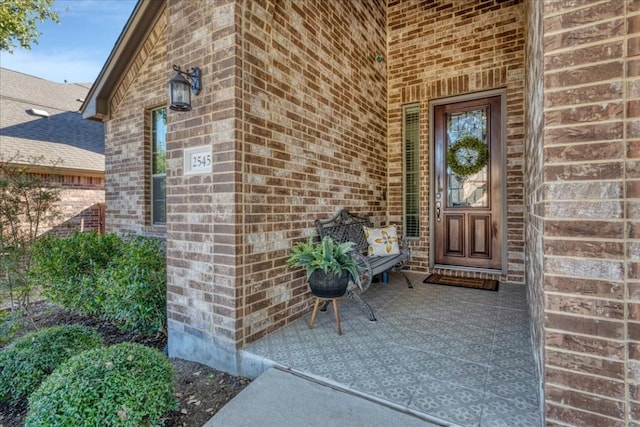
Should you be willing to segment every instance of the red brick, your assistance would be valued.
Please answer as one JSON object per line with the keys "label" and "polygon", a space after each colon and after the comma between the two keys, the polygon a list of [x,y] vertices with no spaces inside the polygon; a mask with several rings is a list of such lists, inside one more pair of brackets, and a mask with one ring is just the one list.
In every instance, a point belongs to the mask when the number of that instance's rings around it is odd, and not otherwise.
{"label": "red brick", "polygon": [[546,275],[544,279],[544,286],[546,291],[551,292],[556,292],[564,294],[572,294],[584,297],[590,297],[620,300],[624,297],[624,287],[622,283],[613,282],[609,280],[596,280],[579,277],[567,277]]}
{"label": "red brick", "polygon": [[624,223],[620,221],[588,220],[570,220],[554,219],[545,221],[544,226],[545,233],[552,237],[582,237],[587,238],[591,237],[598,238],[607,238],[620,239],[624,238]]}
{"label": "red brick", "polygon": [[613,160],[621,158],[623,151],[623,147],[621,142],[604,142],[602,143],[580,144],[565,146],[553,146],[545,148],[544,153],[548,164],[563,162],[578,162],[604,160]]}
{"label": "red brick", "polygon": [[[546,386],[546,392],[547,416],[552,420],[556,419],[574,426],[623,426],[625,417],[624,410],[625,406],[623,402],[577,392],[577,391],[558,388],[551,386]],[[563,405],[562,409],[559,405]]]}
{"label": "red brick", "polygon": [[[617,360],[610,360],[598,357],[592,357],[588,355],[557,351],[553,350],[547,350],[545,355],[547,366],[557,367],[566,370],[587,374],[592,374],[601,377],[605,377],[623,382],[625,378],[625,366],[624,362]],[[557,384],[562,382],[556,377]],[[578,383],[580,388],[582,383]]]}
{"label": "red brick", "polygon": [[544,107],[550,108],[585,103],[604,102],[623,98],[623,86],[622,82],[608,82],[578,87],[564,88],[545,93]]}
{"label": "red brick", "polygon": [[552,330],[547,332],[546,339],[546,344],[547,348],[553,348],[561,350],[566,350],[591,356],[604,357],[612,359],[620,360],[624,359],[625,349],[624,343],[621,341],[574,334],[567,331],[556,331]]}
{"label": "red brick", "polygon": [[547,312],[546,315],[545,327],[548,329],[558,330],[583,335],[588,335],[606,339],[616,340],[624,339],[624,323],[619,321],[612,321],[595,318],[590,318]]}
{"label": "red brick", "polygon": [[608,427],[625,427],[626,425],[623,419],[617,420],[606,417],[586,411],[582,411],[566,406],[560,406],[549,403],[546,406],[546,411],[547,425],[553,425],[554,421],[558,421],[560,425],[565,426],[567,425],[579,427],[607,426]]}
{"label": "red brick", "polygon": [[[603,378],[601,373],[597,376],[590,375],[552,368],[548,368],[545,372],[545,382],[549,400],[558,402],[555,398],[565,399],[563,403],[583,409],[588,409],[567,399],[573,399],[577,398],[580,402],[588,402],[587,404],[592,406],[593,411],[609,416],[617,417],[621,416],[618,412],[621,402],[613,402],[614,399],[619,401],[625,399],[625,386],[624,379],[620,380],[615,380],[607,378]],[[592,393],[596,390],[602,395],[612,400],[604,400],[597,398],[584,396],[583,393],[574,393],[574,391],[588,393]],[[560,391],[556,386],[572,389],[568,390]],[[603,406],[599,402],[604,402]]]}
{"label": "red brick", "polygon": [[624,304],[618,301],[612,301],[595,299],[581,298],[576,296],[556,295],[552,294],[546,296],[546,309],[548,310],[581,315],[620,320],[624,318]]}

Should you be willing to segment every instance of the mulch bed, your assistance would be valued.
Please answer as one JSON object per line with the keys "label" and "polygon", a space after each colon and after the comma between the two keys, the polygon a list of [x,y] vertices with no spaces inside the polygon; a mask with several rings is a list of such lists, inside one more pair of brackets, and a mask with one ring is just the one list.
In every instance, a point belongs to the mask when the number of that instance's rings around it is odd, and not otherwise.
{"label": "mulch bed", "polygon": [[[223,406],[249,384],[250,380],[232,375],[195,362],[178,359],[171,359],[176,374],[175,389],[180,408],[167,414],[164,420],[166,427],[201,427]],[[92,317],[71,313],[61,308],[42,302],[33,306],[31,321],[24,319],[25,331],[57,325],[80,324],[92,327],[99,331],[103,336],[107,345],[128,342],[138,343],[161,350],[166,346],[166,335],[146,336],[129,332],[122,332],[114,324]],[[4,401],[0,402],[0,427],[21,427],[28,408],[26,398],[14,404]]]}

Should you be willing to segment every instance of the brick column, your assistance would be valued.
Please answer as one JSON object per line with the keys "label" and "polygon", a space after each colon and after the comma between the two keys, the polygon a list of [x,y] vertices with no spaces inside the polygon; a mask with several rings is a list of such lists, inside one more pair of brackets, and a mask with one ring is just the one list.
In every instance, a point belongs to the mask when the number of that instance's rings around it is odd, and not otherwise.
{"label": "brick column", "polygon": [[639,371],[640,316],[637,267],[639,234],[635,231],[639,214],[636,189],[638,149],[637,101],[639,92],[637,59],[638,2],[617,0],[600,2],[543,1],[544,33],[544,162],[541,192],[544,238],[543,282],[545,293],[545,385],[547,422],[568,425],[592,425],[625,426],[638,419],[636,383],[640,382]]}
{"label": "brick column", "polygon": [[[238,317],[242,309],[240,266],[242,262],[239,225],[242,213],[236,197],[240,178],[236,152],[240,129],[237,93],[239,82],[236,74],[238,57],[237,6],[235,1],[214,1],[169,0],[167,7],[167,82],[174,64],[188,70],[197,66],[202,70],[202,92],[192,96],[192,110],[188,112],[168,111],[167,158],[167,252],[169,352],[170,356],[193,360],[238,374]],[[192,147],[210,147],[212,155],[212,173],[186,174],[184,168],[184,150]]]}

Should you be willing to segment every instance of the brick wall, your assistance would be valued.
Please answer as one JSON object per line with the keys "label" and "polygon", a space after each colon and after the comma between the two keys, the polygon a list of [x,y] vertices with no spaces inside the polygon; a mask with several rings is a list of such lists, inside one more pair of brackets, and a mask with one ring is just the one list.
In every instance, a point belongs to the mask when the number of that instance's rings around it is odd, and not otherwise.
{"label": "brick wall", "polygon": [[[544,376],[544,345],[545,333],[544,316],[545,298],[543,282],[544,266],[544,184],[543,165],[544,161],[543,142],[544,125],[543,120],[544,98],[543,76],[544,70],[543,53],[542,2],[527,2],[526,7],[526,25],[527,31],[526,64],[525,141],[525,182],[524,197],[526,205],[525,214],[525,241],[526,261],[525,280],[527,287],[531,318],[531,326],[533,345],[540,390],[539,396],[544,396],[544,387],[541,380]],[[544,405],[539,406],[543,413],[541,419],[544,419]]]}
{"label": "brick wall", "polygon": [[[402,223],[402,106],[417,102],[421,109],[422,238],[414,244],[414,270],[428,269],[429,100],[504,87],[507,95],[507,149],[508,273],[500,279],[528,283],[534,334],[546,395],[546,416],[549,425],[630,425],[640,418],[640,324],[638,190],[640,67],[640,3],[631,0],[573,1],[387,1],[328,2],[324,1],[167,0],[167,8],[140,49],[111,100],[112,117],[107,123],[107,230],[167,237],[169,341],[171,355],[202,361],[234,372],[239,369],[237,349],[296,318],[310,305],[302,271],[290,271],[284,264],[291,244],[315,233],[313,220],[345,207],[383,222]],[[203,92],[194,98],[192,112],[168,113],[168,227],[149,226],[148,110],[167,104],[166,84],[173,65],[203,68]],[[215,163],[211,174],[185,175],[182,166],[184,148],[211,145]]]}
{"label": "brick wall", "polygon": [[[389,16],[397,21],[388,24],[384,1],[320,2],[168,0],[164,11],[111,98],[111,117],[107,124],[107,231],[167,237],[169,354],[236,371],[236,349],[299,317],[311,303],[303,272],[289,270],[284,264],[292,244],[316,233],[313,221],[345,207],[358,214],[371,215],[376,223],[401,222],[401,186],[400,111],[404,103],[419,101],[425,118],[429,99],[495,88],[507,88],[507,113],[508,187],[509,281],[521,281],[524,273],[522,203],[523,73],[523,10],[517,2],[439,3],[411,16],[412,2],[390,4]],[[168,113],[167,156],[167,228],[149,225],[148,138],[148,110],[166,104],[166,85],[173,63],[185,69],[199,65],[203,78],[203,93],[192,98],[193,111]],[[214,157],[212,174],[184,175],[183,149],[210,145]],[[416,269],[426,269],[428,237],[427,229],[416,248]],[[442,34],[461,42],[443,49],[444,60],[423,53],[443,48]],[[406,21],[412,36],[405,36],[398,20]],[[378,54],[384,58],[388,40],[391,47],[384,62],[375,61]],[[385,202],[382,195],[388,188],[390,196]],[[425,141],[429,130],[423,121]],[[387,125],[394,131],[387,139]]]}
{"label": "brick wall", "polygon": [[150,191],[149,169],[150,165],[149,114],[151,109],[167,105],[167,83],[171,75],[166,56],[166,16],[163,14],[141,47],[138,54],[123,76],[110,102],[111,114],[110,120],[105,122],[105,133],[107,142],[105,146],[106,201],[106,231],[127,234],[147,235],[151,237],[165,237],[165,227],[151,226],[149,197]]}
{"label": "brick wall", "polygon": [[585,2],[543,1],[544,25],[544,185],[542,189],[544,226],[545,349],[546,422],[553,425],[599,425],[616,426],[633,425],[640,418],[638,389],[640,366],[640,318],[638,309],[638,200],[638,105],[640,81],[638,71],[640,3],[632,1],[617,0]]}
{"label": "brick wall", "polygon": [[77,175],[60,170],[57,174],[33,173],[34,178],[45,182],[49,182],[58,188],[60,201],[55,204],[55,217],[52,222],[39,224],[39,234],[49,232],[63,237],[75,232],[92,231],[104,232],[104,208],[105,192],[104,177],[99,175],[92,176],[86,175]]}
{"label": "brick wall", "polygon": [[[239,117],[239,40],[237,32],[240,9],[234,1],[169,0],[111,98],[111,118],[106,122],[107,190],[107,231],[165,238],[167,253],[167,305],[170,355],[204,363],[237,373],[238,318],[242,318],[241,277],[238,267],[242,261],[241,230],[237,227],[242,220],[240,193],[241,188],[239,142],[242,138]],[[150,110],[167,105],[167,82],[174,75],[173,64],[185,70],[198,66],[202,71],[202,92],[192,97],[192,112],[167,111],[167,175],[166,180],[167,226],[151,226],[149,169],[150,161]],[[209,174],[184,175],[183,149],[211,145],[213,156],[213,172]]]}
{"label": "brick wall", "polygon": [[58,203],[61,215],[58,223],[54,228],[57,235],[67,235],[77,231],[81,232],[90,231],[104,232],[104,200],[105,194],[104,189],[80,189],[77,188],[61,190],[61,202]]}
{"label": "brick wall", "polygon": [[524,281],[523,161],[524,109],[524,8],[520,1],[494,1],[475,0],[457,1],[388,1],[388,122],[389,220],[401,225],[403,208],[402,161],[402,106],[418,102],[420,107],[421,143],[420,162],[421,166],[421,222],[420,239],[412,243],[413,253],[412,270],[429,271],[429,101],[459,95],[499,88],[506,88],[507,118],[506,150],[507,154],[506,182],[508,272],[500,279],[520,283]]}
{"label": "brick wall", "polygon": [[[185,69],[197,66],[202,70],[202,93],[192,97],[193,110],[189,112],[169,112],[168,118],[167,239],[169,350],[171,355],[202,362],[234,372],[238,370],[235,353],[239,339],[239,320],[243,314],[240,266],[242,262],[241,229],[242,213],[239,194],[241,187],[239,142],[242,138],[239,103],[241,81],[239,43],[240,9],[234,1],[206,1],[172,0],[167,2],[167,13],[171,18],[167,25],[168,64],[176,64]],[[213,156],[212,174],[185,175],[183,169],[183,149],[210,145]]]}
{"label": "brick wall", "polygon": [[631,381],[628,385],[629,405],[628,409],[629,419],[640,425],[640,235],[640,73],[640,3],[629,1],[624,12],[625,28],[626,55],[624,57],[624,80],[625,86],[624,121],[625,143],[623,149],[626,154],[625,169],[625,228],[628,234],[625,246],[627,294],[629,298],[627,305],[627,313],[629,321],[627,328],[627,352],[629,360],[626,373]]}
{"label": "brick wall", "polygon": [[299,2],[243,2],[243,103],[244,138],[242,145],[243,242],[245,250],[243,281],[244,314],[241,326],[244,342],[250,342],[298,317],[309,305],[308,287],[302,270],[293,271],[285,266],[291,244],[318,234],[313,221],[317,218],[327,218],[343,206],[357,214],[371,215],[379,224],[386,216],[381,194],[386,187],[386,69],[374,59],[385,52],[385,9],[383,1],[328,2],[320,0]]}
{"label": "brick wall", "polygon": [[[383,2],[267,1],[192,2],[175,0],[167,3],[168,63],[202,67],[203,93],[194,98],[192,112],[169,114],[168,153],[168,224],[167,228],[168,272],[169,352],[173,355],[202,361],[235,372],[235,350],[300,316],[309,307],[310,297],[302,269],[294,272],[284,265],[292,244],[316,233],[313,220],[331,215],[342,206],[382,221],[385,212],[381,197],[386,184],[386,111],[385,70],[374,58],[385,51],[385,12]],[[213,173],[185,176],[181,167],[183,148],[210,145],[214,154]]]}

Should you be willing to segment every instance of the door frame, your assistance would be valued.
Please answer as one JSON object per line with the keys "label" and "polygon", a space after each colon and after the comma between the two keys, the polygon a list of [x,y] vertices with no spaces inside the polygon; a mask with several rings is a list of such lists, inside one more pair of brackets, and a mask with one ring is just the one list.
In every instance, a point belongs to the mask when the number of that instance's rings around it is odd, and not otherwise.
{"label": "door frame", "polygon": [[[429,267],[460,271],[470,271],[497,274],[506,274],[508,269],[507,220],[507,171],[506,167],[507,151],[507,135],[506,131],[507,113],[506,96],[507,92],[506,87],[490,90],[443,98],[429,101],[429,194],[427,195],[429,207]],[[435,178],[434,155],[435,151],[434,120],[434,106],[474,100],[480,98],[486,98],[500,95],[502,114],[500,120],[500,130],[502,137],[502,143],[500,165],[503,171],[500,187],[502,194],[502,212],[501,225],[502,237],[501,270],[437,264],[435,262],[435,205],[434,201],[435,189]]]}

